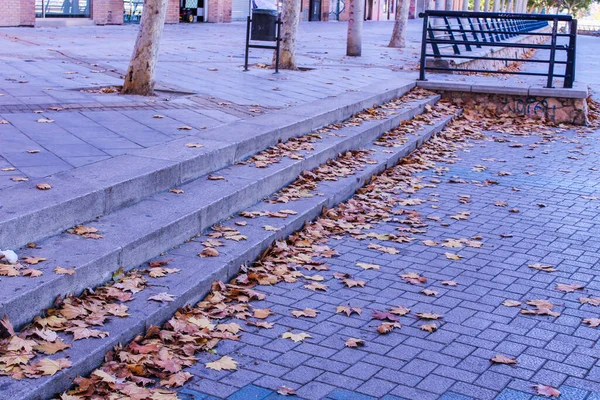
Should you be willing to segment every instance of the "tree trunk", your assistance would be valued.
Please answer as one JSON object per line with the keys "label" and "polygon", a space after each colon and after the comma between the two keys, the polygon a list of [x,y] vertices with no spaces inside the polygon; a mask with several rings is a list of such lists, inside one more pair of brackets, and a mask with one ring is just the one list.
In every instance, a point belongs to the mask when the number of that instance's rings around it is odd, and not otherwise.
{"label": "tree trunk", "polygon": [[156,66],[158,59],[159,46],[165,20],[168,0],[145,0],[139,29],[133,53],[127,73],[125,77],[123,88],[121,93],[126,94],[149,95],[153,94],[154,87],[155,83],[154,79]]}
{"label": "tree trunk", "polygon": [[445,0],[445,10],[448,11],[452,11],[453,9],[453,0]]}
{"label": "tree trunk", "polygon": [[[301,0],[283,0],[282,15],[281,38],[282,38],[280,50],[280,69],[288,69],[293,70],[297,68],[295,56],[297,34],[299,22]],[[272,63],[273,67],[275,65],[276,57],[274,52]]]}
{"label": "tree trunk", "polygon": [[469,0],[463,0],[462,9],[462,11],[468,11],[469,7]]}
{"label": "tree trunk", "polygon": [[361,56],[362,50],[362,28],[364,17],[364,12],[363,8],[364,0],[349,0],[349,12],[347,40],[347,56]]}
{"label": "tree trunk", "polygon": [[484,3],[484,8],[483,10],[484,12],[488,12],[492,11],[490,9],[490,0],[485,0]]}
{"label": "tree trunk", "polygon": [[474,0],[474,6],[473,11],[476,12],[480,12],[481,10],[481,0]]}
{"label": "tree trunk", "polygon": [[407,24],[410,5],[411,0],[398,0],[398,4],[396,4],[395,23],[391,39],[388,47],[397,48],[404,48],[406,44],[406,28]]}

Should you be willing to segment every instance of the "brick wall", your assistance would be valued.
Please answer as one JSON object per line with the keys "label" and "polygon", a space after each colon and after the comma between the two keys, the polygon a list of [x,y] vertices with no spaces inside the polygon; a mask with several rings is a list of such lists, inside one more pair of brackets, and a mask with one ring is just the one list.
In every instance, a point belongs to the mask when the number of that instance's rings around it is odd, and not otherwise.
{"label": "brick wall", "polygon": [[224,22],[231,22],[232,14],[232,0],[205,0],[208,4],[208,17],[207,22],[221,23]]}
{"label": "brick wall", "polygon": [[0,0],[0,26],[9,26],[32,25],[35,23],[35,11],[34,0]]}
{"label": "brick wall", "polygon": [[122,0],[92,0],[92,18],[97,25],[102,25],[123,24],[123,11],[124,9]]}
{"label": "brick wall", "polygon": [[179,0],[168,0],[167,12],[165,22],[167,24],[174,24],[179,23]]}

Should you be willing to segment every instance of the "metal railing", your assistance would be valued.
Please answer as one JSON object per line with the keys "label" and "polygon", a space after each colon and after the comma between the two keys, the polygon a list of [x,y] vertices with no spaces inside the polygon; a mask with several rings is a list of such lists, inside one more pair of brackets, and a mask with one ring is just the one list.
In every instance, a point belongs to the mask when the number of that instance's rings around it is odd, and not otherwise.
{"label": "metal railing", "polygon": [[[572,88],[575,77],[575,63],[577,28],[577,20],[568,15],[528,14],[428,10],[418,15],[423,19],[423,26],[420,63],[420,80],[425,80],[425,71],[452,71],[478,73],[491,73],[495,71],[487,69],[454,68],[439,63],[427,64],[427,60],[458,59],[485,60],[506,62],[519,62],[548,64],[548,71],[496,71],[497,72],[518,75],[547,76],[547,87],[553,87],[554,78],[564,78],[564,88]],[[507,48],[543,50],[549,50],[548,59],[537,58],[502,57],[480,53],[475,49],[494,48]],[[524,35],[549,39],[549,43],[526,43],[518,40]],[[555,70],[556,65],[564,65],[564,71],[558,74]],[[431,53],[427,52],[430,46]]]}

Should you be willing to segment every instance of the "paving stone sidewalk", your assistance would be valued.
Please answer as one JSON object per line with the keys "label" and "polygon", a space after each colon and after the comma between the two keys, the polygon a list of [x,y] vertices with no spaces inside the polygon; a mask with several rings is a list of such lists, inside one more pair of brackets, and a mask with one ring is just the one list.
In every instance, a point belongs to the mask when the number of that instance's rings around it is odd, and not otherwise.
{"label": "paving stone sidewalk", "polygon": [[[258,329],[245,325],[240,342],[224,341],[217,346],[215,355],[200,353],[198,363],[188,370],[195,376],[179,394],[183,399],[267,399],[284,398],[275,392],[283,385],[295,389],[299,399],[439,399],[450,400],[489,399],[516,400],[535,399],[532,384],[544,384],[560,388],[562,400],[600,399],[599,329],[582,324],[582,319],[599,317],[600,309],[579,303],[579,297],[600,296],[600,279],[597,267],[600,257],[599,173],[597,166],[600,132],[584,136],[571,132],[559,135],[551,143],[539,144],[540,137],[519,137],[490,132],[487,140],[472,141],[470,150],[458,152],[461,160],[424,173],[427,179],[443,181],[435,188],[424,188],[412,197],[429,200],[422,205],[407,208],[420,211],[429,229],[411,244],[394,244],[401,254],[391,255],[366,248],[370,242],[387,246],[391,243],[347,238],[329,241],[342,256],[324,260],[332,269],[321,273],[330,289],[324,294],[303,289],[303,282],[258,287],[268,295],[266,300],[252,303],[257,308],[269,308],[276,313],[267,320],[275,323],[274,329]],[[418,329],[423,322],[409,316],[401,317],[402,328],[382,336],[375,331],[379,321],[372,320],[372,310],[382,311],[400,305],[411,308],[411,313],[432,312],[443,314],[438,330],[431,334]],[[519,300],[548,299],[555,304],[560,317],[521,315],[519,307],[502,306],[505,299]],[[426,247],[421,241],[468,238],[481,235],[484,245],[480,248]],[[233,372],[208,370],[203,364],[227,354],[239,362],[239,370]],[[349,273],[367,283],[364,288],[346,288],[332,276],[333,272]],[[398,276],[409,271],[428,277],[426,285],[410,285]],[[313,336],[300,344],[280,338],[285,331],[306,332]],[[498,354],[517,358],[517,366],[492,365],[490,358]],[[554,289],[557,283],[580,283],[586,289],[567,294]],[[307,307],[319,310],[317,318],[294,318],[290,311]],[[362,316],[335,314],[338,304],[363,308]],[[400,224],[391,221],[372,228],[379,233],[395,233]],[[343,343],[350,337],[363,338],[365,347],[347,348]],[[555,266],[557,272],[536,271],[527,266],[536,263]],[[381,270],[363,270],[355,266],[356,262],[380,264]],[[461,211],[472,212],[467,220],[456,220],[449,217]],[[461,255],[459,262],[446,259],[445,251]],[[439,292],[434,297],[418,293],[425,287]],[[457,287],[440,285],[443,280],[456,280]],[[458,202],[465,195],[470,195],[470,203]],[[481,185],[487,178],[500,184]],[[439,217],[441,221],[425,220],[425,216]],[[495,205],[499,200],[509,203],[504,207]],[[469,183],[449,183],[451,178]]]}

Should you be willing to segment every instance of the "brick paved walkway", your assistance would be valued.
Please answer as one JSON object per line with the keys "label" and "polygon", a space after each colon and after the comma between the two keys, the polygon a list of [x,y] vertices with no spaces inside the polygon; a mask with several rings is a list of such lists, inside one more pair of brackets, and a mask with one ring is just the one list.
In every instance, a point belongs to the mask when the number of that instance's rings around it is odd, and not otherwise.
{"label": "brick paved walkway", "polygon": [[[268,318],[276,327],[258,330],[239,321],[245,329],[239,342],[223,341],[216,347],[217,355],[201,353],[199,363],[189,369],[195,376],[180,393],[182,398],[272,399],[282,397],[275,392],[283,385],[295,389],[300,398],[359,399],[533,399],[533,384],[544,384],[560,388],[563,399],[600,399],[599,329],[582,324],[582,318],[598,318],[599,309],[579,303],[579,297],[600,296],[600,280],[596,266],[600,259],[599,173],[597,166],[600,132],[584,136],[571,132],[541,139],[491,132],[486,140],[472,141],[470,151],[459,151],[460,160],[454,164],[438,164],[436,169],[425,172],[425,181],[440,182],[437,187],[423,189],[413,196],[428,201],[410,208],[419,211],[429,227],[411,244],[395,244],[399,255],[391,255],[366,248],[370,242],[388,246],[392,243],[345,238],[329,242],[342,256],[324,260],[332,270],[320,272],[329,288],[328,293],[318,293],[302,288],[303,282],[258,287],[269,294],[265,301],[251,303],[255,308],[269,308],[277,314]],[[411,308],[411,313],[430,312],[444,314],[435,333],[424,332],[415,317],[400,317],[402,328],[382,336],[375,331],[380,321],[372,320],[372,310],[382,311],[399,305]],[[519,307],[502,306],[505,299],[522,301],[544,298],[553,302],[560,317],[521,315]],[[446,248],[425,246],[421,240],[459,239],[482,236],[483,247]],[[238,372],[208,370],[203,364],[227,353],[240,363]],[[334,272],[348,273],[367,282],[364,288],[345,288],[332,276]],[[398,276],[411,270],[429,278],[425,285],[410,285]],[[283,331],[306,332],[312,336],[300,344],[280,338]],[[498,354],[517,358],[518,366],[492,365],[490,358]],[[294,318],[290,311],[307,307],[320,311],[316,318]],[[338,304],[363,308],[362,316],[335,314]],[[586,288],[568,294],[555,290],[556,284],[577,282]],[[379,233],[397,233],[398,222],[389,222],[372,228]],[[365,347],[347,349],[343,344],[349,336],[364,339]],[[528,268],[534,262],[554,266],[558,271],[549,273]],[[381,270],[363,270],[355,266],[356,262],[380,264]],[[465,220],[455,220],[450,217],[466,210],[472,214]],[[446,251],[462,256],[458,262],[445,258]],[[426,287],[439,293],[433,297],[418,293]],[[459,283],[456,287],[440,285],[447,279]],[[488,179],[500,184],[481,185]],[[470,202],[459,202],[468,194]],[[494,205],[499,201],[507,202],[506,206]],[[439,217],[439,221],[424,218]]]}

